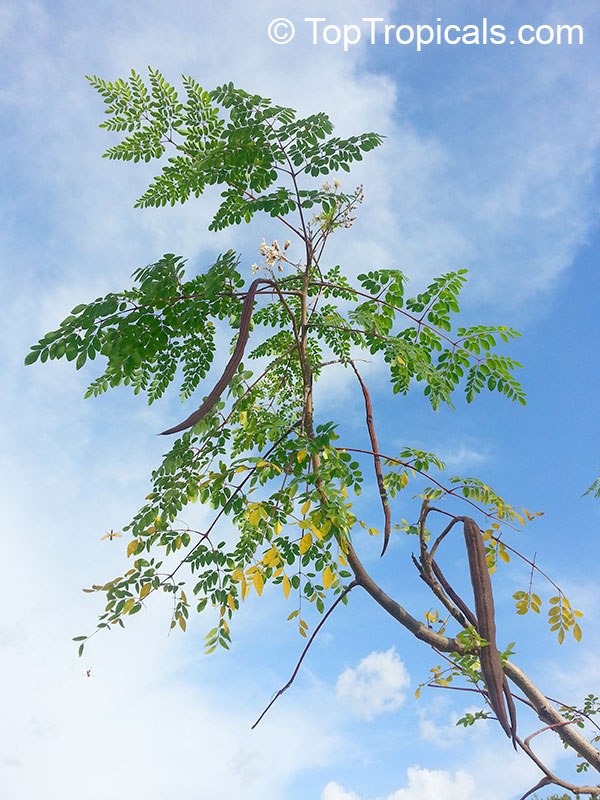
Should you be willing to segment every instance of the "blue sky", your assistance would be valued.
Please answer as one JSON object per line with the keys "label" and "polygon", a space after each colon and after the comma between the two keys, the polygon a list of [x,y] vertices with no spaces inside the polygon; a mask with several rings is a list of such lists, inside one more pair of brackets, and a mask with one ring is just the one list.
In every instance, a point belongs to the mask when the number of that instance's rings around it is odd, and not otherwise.
{"label": "blue sky", "polygon": [[[199,270],[219,251],[234,246],[250,266],[261,238],[275,235],[271,221],[209,235],[210,196],[175,210],[133,210],[149,172],[99,158],[110,140],[98,127],[103,105],[83,77],[95,73],[110,80],[151,63],[173,80],[190,73],[208,88],[228,80],[305,112],[327,110],[342,135],[377,129],[387,140],[354,174],[368,195],[356,227],[333,243],[330,256],[353,274],[378,265],[400,267],[418,285],[442,271],[467,266],[472,274],[463,300],[467,319],[512,325],[524,333],[510,353],[525,364],[526,409],[492,396],[433,415],[419,396],[389,402],[384,381],[373,371],[375,398],[392,450],[405,442],[437,450],[457,473],[477,474],[515,502],[546,513],[515,542],[554,576],[584,615],[584,641],[557,646],[541,621],[514,617],[511,594],[529,580],[525,567],[504,568],[496,578],[500,641],[521,641],[515,660],[549,693],[575,703],[599,686],[600,601],[595,571],[600,504],[581,495],[600,467],[598,398],[598,192],[600,19],[595,2],[494,2],[419,2],[310,1],[299,5],[289,2],[34,2],[5,0],[0,11],[1,123],[4,178],[0,187],[3,309],[0,348],[3,382],[0,412],[5,421],[2,466],[4,568],[0,643],[3,683],[8,688],[0,734],[0,780],[10,800],[97,798],[212,798],[352,800],[507,800],[537,781],[537,770],[511,752],[503,735],[489,723],[465,732],[453,725],[467,705],[463,696],[432,689],[414,702],[414,690],[437,660],[360,595],[328,623],[298,680],[254,733],[249,727],[275,690],[286,681],[302,643],[284,620],[289,610],[274,596],[249,604],[238,617],[233,653],[202,656],[202,639],[210,620],[196,619],[185,636],[167,636],[169,608],[157,601],[125,631],[94,639],[82,660],[76,659],[71,637],[92,628],[99,605],[80,588],[121,570],[124,540],[99,541],[105,530],[125,525],[147,492],[148,475],[165,446],[154,434],[182,413],[172,402],[148,407],[125,391],[83,403],[83,390],[92,376],[60,363],[24,369],[21,362],[30,344],[64,317],[75,304],[127,286],[131,272],[167,252],[181,253]],[[305,16],[348,25],[371,15],[406,24],[479,24],[484,16],[512,31],[524,24],[582,24],[586,42],[580,46],[399,47],[363,42],[345,52],[340,46],[311,43]],[[417,616],[430,606],[408,564],[411,543],[397,538],[381,563],[376,542],[361,543],[366,562],[390,593],[398,591]],[[323,418],[343,407],[358,436],[362,411],[343,382],[321,392]],[[297,38],[287,46],[270,43],[265,30],[274,17],[288,17],[296,24]],[[570,771],[560,744],[540,737],[539,751],[558,770]],[[465,560],[458,540],[444,554],[449,572],[460,576]]]}

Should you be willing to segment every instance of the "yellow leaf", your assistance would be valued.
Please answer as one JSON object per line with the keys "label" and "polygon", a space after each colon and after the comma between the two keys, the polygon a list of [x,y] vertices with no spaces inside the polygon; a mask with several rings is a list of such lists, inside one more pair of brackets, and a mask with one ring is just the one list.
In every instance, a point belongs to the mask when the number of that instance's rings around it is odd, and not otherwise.
{"label": "yellow leaf", "polygon": [[409,480],[408,475],[406,471],[404,471],[401,476],[400,481],[401,487],[404,488],[407,484]]}
{"label": "yellow leaf", "polygon": [[275,523],[274,530],[275,536],[278,536],[281,532],[283,527],[281,523],[279,521]]}
{"label": "yellow leaf", "polygon": [[235,602],[233,597],[230,593],[227,599],[227,603],[229,607],[232,611],[235,611]]}
{"label": "yellow leaf", "polygon": [[283,578],[282,586],[285,598],[288,599],[291,588],[291,584],[290,581],[286,575],[284,575]]}
{"label": "yellow leaf", "polygon": [[347,560],[345,558],[342,554],[341,552],[339,553],[338,554],[338,560],[340,564],[340,565],[345,566],[349,565],[348,564]]}
{"label": "yellow leaf", "polygon": [[180,617],[179,615],[178,622],[180,627],[185,633],[186,629],[186,622],[185,618],[181,615]]}
{"label": "yellow leaf", "polygon": [[565,632],[563,628],[561,628],[558,632],[558,640],[559,644],[562,644],[564,641],[565,636]]}
{"label": "yellow leaf", "polygon": [[252,581],[258,595],[261,597],[264,586],[264,582],[261,572],[256,571],[252,577]]}
{"label": "yellow leaf", "polygon": [[263,556],[262,561],[266,566],[275,566],[279,562],[280,558],[278,552],[273,548],[269,548]]}
{"label": "yellow leaf", "polygon": [[127,547],[127,555],[128,557],[135,553],[137,549],[139,541],[136,539],[130,541]]}
{"label": "yellow leaf", "polygon": [[308,453],[306,450],[302,449],[297,452],[297,460],[299,464],[301,464],[306,460]]}
{"label": "yellow leaf", "polygon": [[378,536],[379,535],[379,531],[376,529],[372,527],[368,529],[368,531],[370,535]]}
{"label": "yellow leaf", "polygon": [[150,583],[146,583],[141,587],[140,592],[140,599],[142,599],[146,597],[150,592],[152,588],[152,584]]}
{"label": "yellow leaf", "polygon": [[122,611],[123,614],[127,614],[132,609],[135,604],[135,599],[133,598],[129,598],[125,603],[123,608]]}
{"label": "yellow leaf", "polygon": [[510,562],[510,556],[503,547],[499,548],[499,553],[498,553],[500,558],[503,562],[508,563]]}
{"label": "yellow leaf", "polygon": [[248,467],[244,465],[241,465],[237,467],[235,471],[237,473],[241,473],[248,470]]}
{"label": "yellow leaf", "polygon": [[242,411],[239,416],[239,421],[242,427],[245,428],[247,424],[247,411]]}
{"label": "yellow leaf", "polygon": [[405,366],[406,363],[399,354],[396,357],[396,360],[399,366]]}
{"label": "yellow leaf", "polygon": [[582,636],[582,632],[580,626],[576,623],[573,628],[573,635],[576,641],[580,643]]}
{"label": "yellow leaf", "polygon": [[312,544],[313,539],[312,534],[308,531],[301,539],[299,545],[299,550],[300,554],[306,553],[310,548]]}
{"label": "yellow leaf", "polygon": [[334,575],[330,567],[328,565],[323,572],[323,583],[324,589],[329,589],[332,584],[334,580]]}
{"label": "yellow leaf", "polygon": [[322,540],[323,538],[323,532],[313,524],[311,522],[310,527],[310,528],[312,532],[317,539]]}
{"label": "yellow leaf", "polygon": [[232,572],[231,577],[234,581],[242,581],[244,578],[244,574],[242,569],[241,568],[237,568]]}
{"label": "yellow leaf", "polygon": [[248,516],[248,520],[252,526],[257,526],[260,520],[263,515],[263,510],[261,504],[254,504],[251,510],[247,512]]}
{"label": "yellow leaf", "polygon": [[417,701],[420,697],[421,691],[420,687],[416,689],[415,694],[415,699],[417,699]]}
{"label": "yellow leaf", "polygon": [[307,500],[302,506],[300,510],[302,515],[305,515],[309,510],[311,505],[311,501]]}
{"label": "yellow leaf", "polygon": [[241,596],[244,601],[246,597],[248,592],[248,584],[245,578],[245,577],[242,576],[241,585]]}

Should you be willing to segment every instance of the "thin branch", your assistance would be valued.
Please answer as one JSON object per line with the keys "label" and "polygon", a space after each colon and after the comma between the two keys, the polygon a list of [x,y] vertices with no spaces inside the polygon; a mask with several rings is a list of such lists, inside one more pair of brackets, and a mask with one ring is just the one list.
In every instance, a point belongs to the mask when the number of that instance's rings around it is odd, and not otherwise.
{"label": "thin branch", "polygon": [[300,669],[302,663],[318,633],[328,618],[343,599],[354,587],[358,585],[358,581],[354,580],[347,585],[336,600],[324,615],[308,640],[302,652],[294,670],[288,682],[280,689],[277,692],[252,726],[251,729],[255,729],[280,696],[282,696],[293,683]]}
{"label": "thin branch", "polygon": [[560,727],[564,725],[569,725],[577,723],[575,720],[564,720],[563,722],[557,723],[550,725],[545,726],[529,735],[524,741],[525,745],[529,746],[531,739],[548,730],[555,730]]}
{"label": "thin branch", "polygon": [[[434,683],[428,681],[425,686],[429,688],[433,688],[451,691],[455,691],[475,693],[481,696],[485,695],[485,690],[474,687],[444,686]],[[532,709],[535,710],[532,704],[525,698],[513,693],[514,700],[515,699]],[[445,658],[444,654],[440,653],[440,656]]]}
{"label": "thin branch", "polygon": [[390,308],[410,320],[418,326],[426,329],[434,333],[451,345],[453,348],[462,350],[470,358],[478,364],[482,363],[482,359],[478,358],[470,351],[465,348],[460,346],[459,342],[452,339],[437,329],[436,327],[423,322],[418,318],[405,310],[378,298],[374,296],[351,287],[334,284],[327,282],[322,282],[316,285],[322,285],[326,288],[338,289],[342,290],[349,291],[356,295]]}
{"label": "thin branch", "polygon": [[[445,495],[455,497],[462,500],[474,508],[488,519],[499,519],[495,515],[486,511],[468,498],[458,494],[458,490],[462,487],[457,485],[454,489],[449,489],[426,472],[415,467],[411,463],[383,454],[379,455],[387,462],[401,466],[414,472],[429,480],[444,492]],[[359,448],[341,447],[335,447],[334,450],[358,453],[371,456],[375,455],[374,451]],[[515,529],[511,524],[502,519],[503,524],[510,528]]]}
{"label": "thin branch", "polygon": [[[219,520],[229,509],[234,500],[243,487],[252,476],[258,467],[258,464],[248,471],[248,473],[232,493],[212,522],[206,532],[205,536],[211,535],[210,534]],[[184,563],[189,563],[190,559],[202,543],[202,538],[186,555],[173,570],[170,577],[174,576]],[[270,454],[289,434],[293,429],[294,426],[289,426],[284,432],[263,455],[266,459]]]}

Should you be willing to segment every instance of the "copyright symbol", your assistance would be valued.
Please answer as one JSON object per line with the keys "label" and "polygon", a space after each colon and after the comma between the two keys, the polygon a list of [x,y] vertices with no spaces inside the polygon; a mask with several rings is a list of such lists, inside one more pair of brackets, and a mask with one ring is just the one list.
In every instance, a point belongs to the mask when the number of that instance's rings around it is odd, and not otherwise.
{"label": "copyright symbol", "polygon": [[295,35],[295,26],[288,18],[278,18],[271,21],[268,27],[268,36],[273,43],[280,44],[287,44],[291,42]]}

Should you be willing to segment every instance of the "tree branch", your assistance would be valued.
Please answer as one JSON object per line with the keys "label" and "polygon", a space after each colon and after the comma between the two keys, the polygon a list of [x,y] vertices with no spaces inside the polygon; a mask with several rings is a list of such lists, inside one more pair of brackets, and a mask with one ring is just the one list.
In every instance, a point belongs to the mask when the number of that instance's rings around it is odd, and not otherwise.
{"label": "tree branch", "polygon": [[338,605],[357,584],[357,581],[353,581],[346,586],[332,605],[324,615],[308,640],[304,648],[288,682],[280,689],[277,692],[252,726],[251,729],[255,729],[264,717],[280,696],[284,694],[293,683],[300,669],[302,663],[316,637],[328,618]]}

